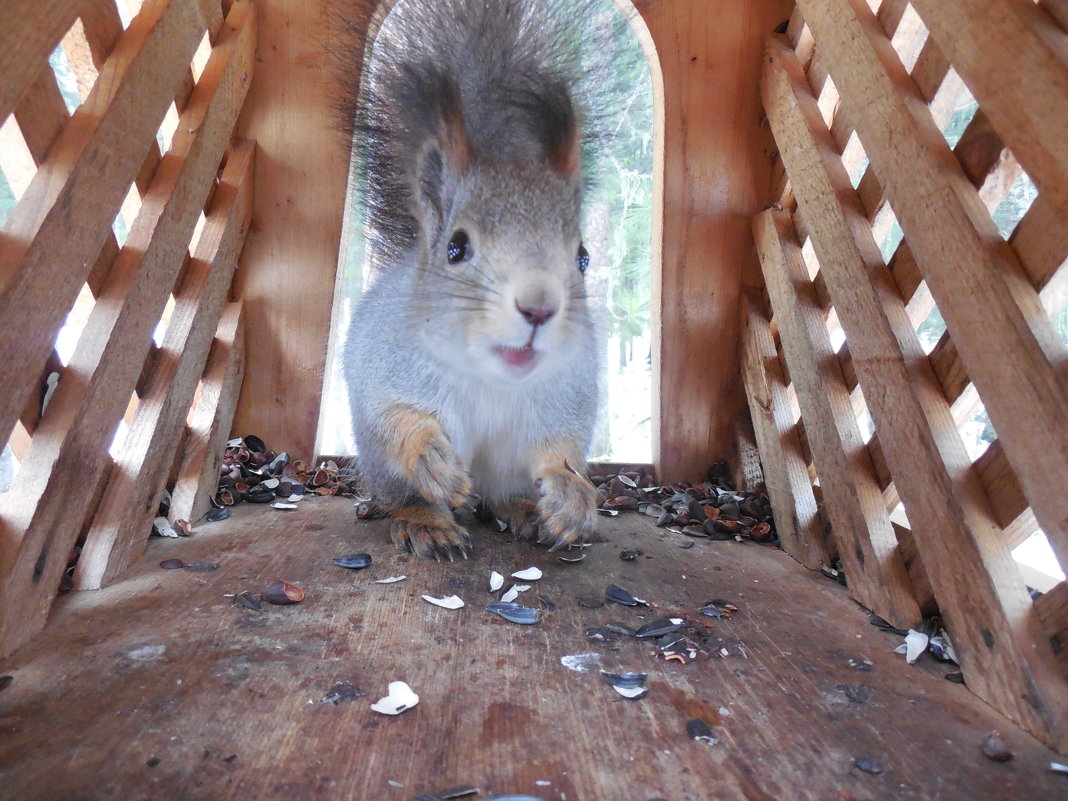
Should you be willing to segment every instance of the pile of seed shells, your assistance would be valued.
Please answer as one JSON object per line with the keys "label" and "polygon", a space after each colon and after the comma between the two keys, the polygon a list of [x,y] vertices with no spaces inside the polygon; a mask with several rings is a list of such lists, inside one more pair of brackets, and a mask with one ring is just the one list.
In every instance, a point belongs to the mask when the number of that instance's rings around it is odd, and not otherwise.
{"label": "pile of seed shells", "polygon": [[213,501],[214,509],[206,516],[209,521],[224,519],[229,516],[229,508],[242,502],[271,504],[283,509],[307,495],[337,495],[351,497],[356,496],[356,477],[353,468],[343,468],[333,461],[326,461],[315,467],[300,459],[292,460],[287,452],[277,453],[268,449],[262,439],[254,435],[247,435],[229,441],[222,459],[218,489]]}
{"label": "pile of seed shells", "polygon": [[718,540],[746,539],[769,544],[777,539],[770,501],[766,493],[753,493],[737,490],[731,483],[727,463],[717,463],[710,468],[706,480],[697,484],[687,482],[658,486],[646,470],[622,471],[614,476],[589,476],[597,488],[599,512],[613,516],[623,511],[636,511],[656,519],[656,525],[691,537]]}

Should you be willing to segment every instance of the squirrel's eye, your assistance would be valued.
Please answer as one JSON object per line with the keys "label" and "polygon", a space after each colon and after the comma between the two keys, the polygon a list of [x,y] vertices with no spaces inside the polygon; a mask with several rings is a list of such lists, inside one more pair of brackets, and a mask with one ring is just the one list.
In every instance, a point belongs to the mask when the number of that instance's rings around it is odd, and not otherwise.
{"label": "squirrel's eye", "polygon": [[578,268],[581,273],[585,273],[589,267],[590,259],[589,253],[581,243],[576,254],[576,261]]}
{"label": "squirrel's eye", "polygon": [[462,230],[457,230],[452,235],[448,243],[447,250],[447,256],[449,264],[456,264],[471,258],[473,254],[473,250],[468,235]]}

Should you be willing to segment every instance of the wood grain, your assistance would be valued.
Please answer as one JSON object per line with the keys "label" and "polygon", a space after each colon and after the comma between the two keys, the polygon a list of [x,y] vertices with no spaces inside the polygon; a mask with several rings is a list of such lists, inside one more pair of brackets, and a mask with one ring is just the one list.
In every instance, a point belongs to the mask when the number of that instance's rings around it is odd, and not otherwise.
{"label": "wood grain", "polygon": [[279,0],[264,0],[255,4],[260,52],[270,56],[261,59],[239,126],[239,136],[259,142],[261,157],[257,160],[253,220],[235,284],[235,297],[244,303],[248,339],[256,344],[246,352],[247,369],[234,424],[241,434],[255,433],[278,450],[306,454],[314,452],[336,274],[349,163],[348,148],[339,131],[331,93],[331,61],[326,50],[326,0],[296,3]]}
{"label": "wood grain", "polygon": [[[817,38],[833,60],[832,73],[846,103],[853,107],[860,135],[865,142],[873,168],[879,173],[908,241],[943,316],[967,373],[975,384],[1021,484],[1061,563],[1068,563],[1068,496],[1059,477],[1068,473],[1068,381],[1054,366],[1063,356],[1064,347],[1013,251],[1000,237],[978,195],[953,156],[866,5],[858,0],[837,0],[833,5],[801,6]],[[886,119],[896,120],[892,131],[886,126]],[[997,125],[997,117],[988,109],[992,121]]]}
{"label": "wood grain", "polygon": [[171,520],[184,519],[195,525],[211,507],[211,500],[217,492],[222,456],[232,428],[233,419],[244,374],[245,334],[241,303],[230,303],[224,311],[208,359],[198,395],[187,426],[173,490],[169,516]]}
{"label": "wood grain", "polygon": [[[870,609],[900,627],[915,626],[920,615],[894,531],[856,421],[848,393],[808,276],[788,214],[768,209],[754,219],[754,235],[780,333],[784,358],[792,365],[791,374],[824,500],[823,509],[829,518],[852,596]],[[772,106],[767,95],[765,101],[771,121]]]}
{"label": "wood grain", "polygon": [[6,118],[14,109],[25,91],[29,89],[50,54],[76,19],[82,3],[65,0],[6,0],[3,11],[4,23],[0,28],[0,121]]}
{"label": "wood grain", "polygon": [[740,330],[740,292],[745,275],[759,276],[748,220],[771,199],[772,144],[766,129],[761,129],[758,93],[760,43],[766,34],[789,17],[791,3],[774,0],[739,4],[725,0],[649,0],[635,3],[651,33],[663,76],[663,226],[661,276],[652,328],[660,337],[654,344],[654,375],[659,375],[659,390],[654,389],[654,424],[659,426],[657,470],[665,481],[690,480],[703,474],[709,464],[729,454],[731,420],[745,405],[741,392],[737,346]]}
{"label": "wood grain", "polygon": [[1011,0],[975,0],[965,6],[933,0],[915,0],[914,5],[930,31],[1028,174],[1064,218],[1068,217],[1068,145],[1063,134],[1068,127],[1068,105],[1062,101],[1068,94],[1068,53],[1063,30],[1034,3]]}
{"label": "wood grain", "polygon": [[6,322],[0,330],[0,378],[6,390],[0,396],[0,438],[5,440],[27,397],[18,390],[22,377],[39,373],[52,349],[55,336],[109,234],[116,211],[148,149],[184,66],[188,64],[204,25],[199,10],[183,0],[161,1],[144,6],[112,53],[91,94],[62,133],[22,199],[9,216],[0,245],[0,317]]}
{"label": "wood grain", "polygon": [[[246,506],[190,539],[150,541],[148,554],[121,582],[100,591],[66,597],[40,640],[0,665],[13,681],[0,695],[0,715],[7,729],[0,743],[0,778],[13,798],[138,798],[161,793],[169,798],[229,801],[285,797],[312,801],[403,800],[459,784],[477,785],[485,797],[519,792],[552,801],[614,800],[742,801],[855,799],[859,801],[971,801],[978,798],[1054,801],[1063,795],[1063,779],[1047,769],[1058,757],[959,686],[941,679],[947,669],[924,658],[911,667],[890,650],[900,640],[874,629],[841,586],[809,572],[774,548],[698,541],[692,551],[636,514],[601,523],[609,542],[594,545],[582,565],[566,566],[547,553],[476,526],[473,559],[452,566],[416,560],[388,544],[388,521],[356,522],[351,500],[320,497],[291,514]],[[652,657],[652,646],[624,638],[613,646],[586,640],[584,629],[617,620],[634,627],[672,613],[691,616],[712,597],[731,599],[741,608],[730,620],[710,620],[706,646],[729,654],[683,665]],[[544,594],[555,604],[535,627],[516,626],[489,614],[483,585],[490,570],[505,572],[537,564],[546,575],[527,595]],[[564,669],[561,656],[598,652],[606,669],[648,671],[649,695],[638,701],[621,700],[599,676]],[[260,590],[278,577],[299,583],[308,593],[303,604],[254,612],[234,606],[225,593]],[[422,699],[414,709],[390,719],[369,709],[391,680],[406,680]],[[601,596],[610,582],[626,587],[659,608],[581,607],[579,597]],[[983,757],[978,744],[995,728],[1016,755],[1012,763],[995,764]],[[694,717],[710,723],[720,740],[714,746],[688,739],[684,723]],[[371,553],[374,563],[363,572],[344,571],[330,562],[337,554]],[[468,605],[457,611],[438,610],[420,598],[458,593]],[[218,564],[215,571],[160,570],[165,558]],[[321,700],[346,681],[360,694],[337,704]],[[863,774],[852,762],[867,757],[885,766],[882,775]],[[619,550],[638,547],[652,558],[622,563]],[[401,573],[409,579],[381,586],[374,580]]]}
{"label": "wood grain", "polygon": [[[254,143],[244,142],[231,153],[223,172],[192,261],[174,295],[175,306],[122,449],[111,472],[109,482],[87,533],[75,575],[75,589],[96,589],[114,579],[143,553],[148,532],[159,505],[158,500],[183,432],[186,415],[205,365],[251,216]],[[220,39],[220,48],[226,41],[225,32]],[[206,70],[205,81],[213,77]]]}
{"label": "wood grain", "polygon": [[9,612],[0,623],[0,652],[9,652],[42,626],[66,560],[67,551],[75,542],[91,498],[84,492],[111,463],[102,459],[135,386],[153,333],[187,252],[191,234],[209,191],[243,98],[254,55],[254,28],[248,3],[235,3],[226,30],[182,119],[169,154],[164,158],[133,226],[84,329],[64,376],[38,429],[26,459],[10,491],[0,499],[0,516],[13,547],[0,553],[3,580],[0,593]]}
{"label": "wood grain", "polygon": [[782,372],[771,331],[768,314],[755,299],[745,298],[746,325],[743,331],[742,375],[765,476],[765,482],[776,520],[776,527],[783,549],[811,570],[833,563],[824,542],[824,524],[818,512],[806,463],[803,458]]}

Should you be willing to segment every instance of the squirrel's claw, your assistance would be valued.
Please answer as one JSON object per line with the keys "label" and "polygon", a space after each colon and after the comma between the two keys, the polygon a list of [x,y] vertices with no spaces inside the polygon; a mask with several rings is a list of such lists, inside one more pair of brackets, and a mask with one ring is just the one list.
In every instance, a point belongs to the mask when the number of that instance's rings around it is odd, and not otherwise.
{"label": "squirrel's claw", "polygon": [[397,546],[423,558],[432,558],[439,562],[455,562],[454,550],[467,558],[472,542],[469,533],[455,521],[449,512],[425,506],[395,508],[390,512],[394,520],[391,529],[391,537]]}

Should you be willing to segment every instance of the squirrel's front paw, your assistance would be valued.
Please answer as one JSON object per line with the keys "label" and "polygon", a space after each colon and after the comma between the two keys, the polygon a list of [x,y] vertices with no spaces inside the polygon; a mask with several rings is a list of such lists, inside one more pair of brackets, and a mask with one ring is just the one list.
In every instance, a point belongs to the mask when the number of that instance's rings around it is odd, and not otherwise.
{"label": "squirrel's front paw", "polygon": [[454,561],[454,551],[466,559],[472,544],[470,534],[453,519],[451,513],[421,506],[394,508],[389,512],[393,518],[391,529],[391,536],[395,544],[400,548],[408,550],[420,557]]}
{"label": "squirrel's front paw", "polygon": [[594,529],[596,518],[596,493],[592,483],[565,466],[545,472],[536,482],[541,497],[538,503],[538,509],[541,520],[539,542],[552,544],[551,550],[556,550],[584,540]]}
{"label": "squirrel's front paw", "polygon": [[394,432],[393,457],[407,481],[432,506],[455,508],[467,502],[471,487],[471,481],[466,467],[452,446],[437,420],[431,415],[403,405],[392,407],[384,416],[387,426]]}

